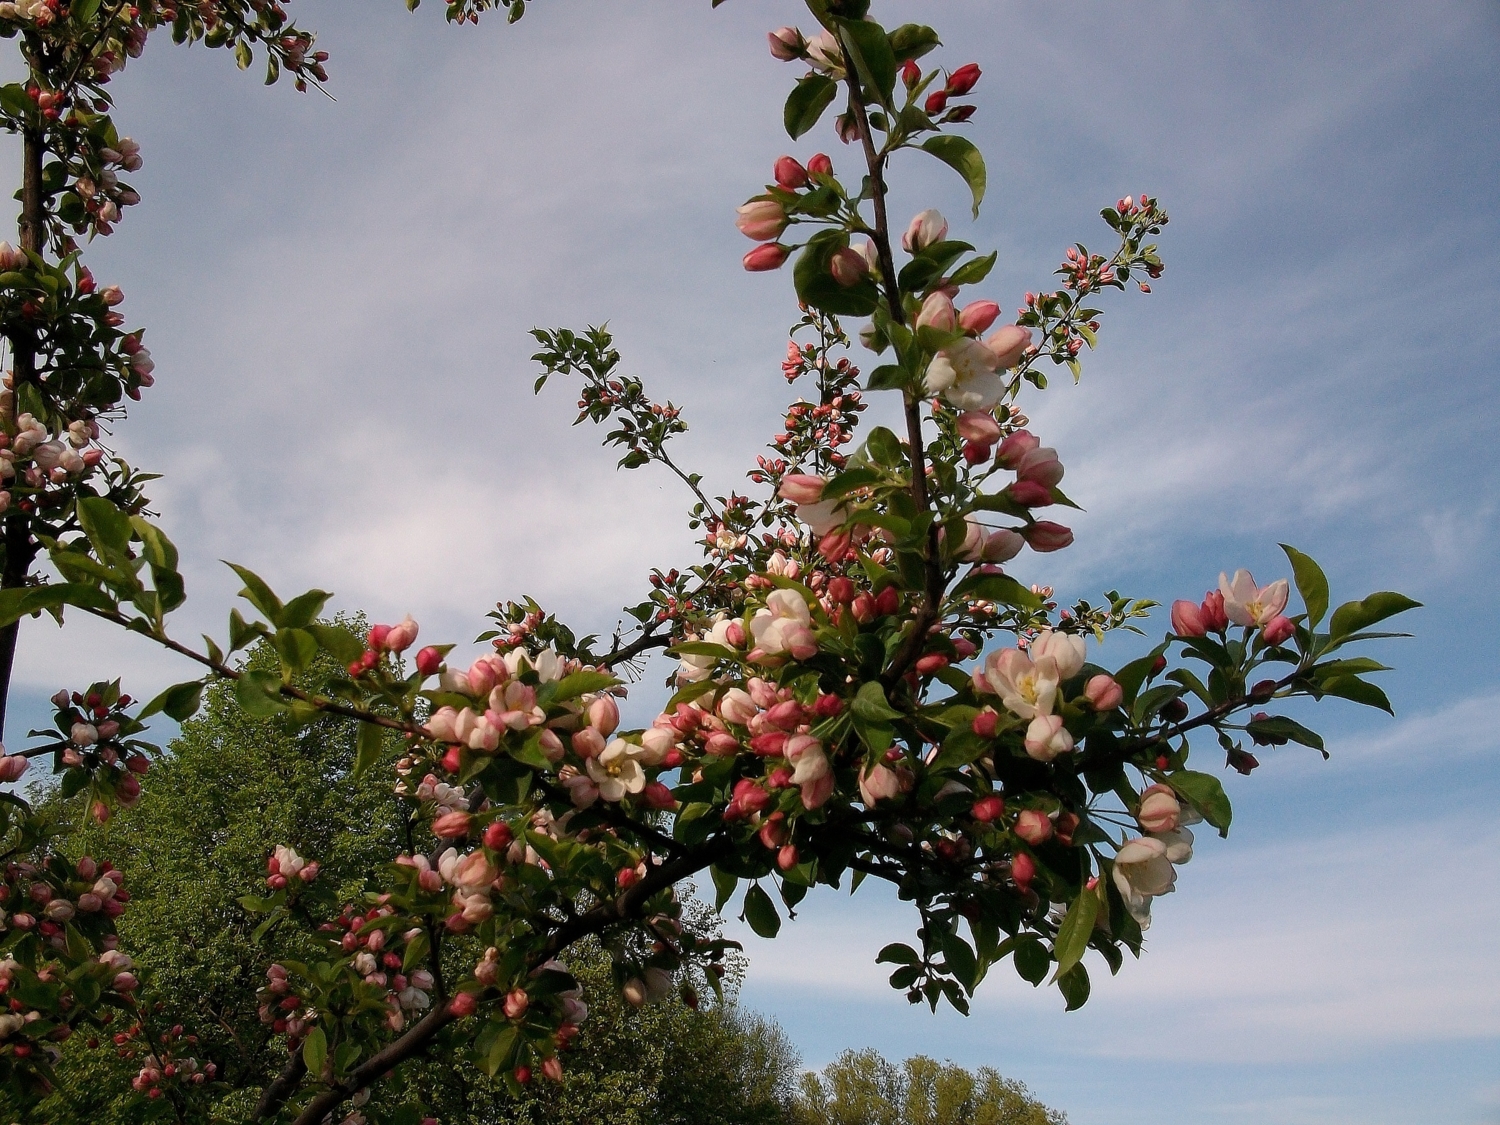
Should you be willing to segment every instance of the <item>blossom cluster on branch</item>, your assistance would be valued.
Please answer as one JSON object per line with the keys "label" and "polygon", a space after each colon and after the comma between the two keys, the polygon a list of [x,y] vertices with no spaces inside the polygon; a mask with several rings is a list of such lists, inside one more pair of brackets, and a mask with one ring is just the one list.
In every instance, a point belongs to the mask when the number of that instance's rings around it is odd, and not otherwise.
{"label": "blossom cluster on branch", "polygon": [[[627,374],[604,328],[537,330],[538,392],[553,378],[581,379],[577,420],[602,424],[625,469],[659,465],[685,484],[700,564],[653,573],[628,627],[580,636],[531,598],[497,604],[478,660],[450,660],[454,643],[423,644],[412,617],[358,636],[325,619],[326,590],[284,599],[248,568],[223,641],[186,644],[169,627],[185,596],[177,549],[145,513],[141,476],[117,460],[103,470],[102,424],[154,377],[141,331],[122,332],[118,290],[94,286],[73,236],[108,234],[135,194],[119,176],[140,166],[138,147],[116,133],[104,85],[155,29],[267,56],[269,71],[321,83],[324,57],[273,2],[229,0],[189,5],[21,0],[0,5],[0,33],[19,37],[32,80],[0,89],[0,122],[27,140],[22,249],[0,248],[0,327],[14,359],[0,406],[0,472],[9,484],[0,626],[39,612],[91,614],[177,652],[201,671],[139,707],[112,682],[56,696],[56,728],[27,750],[0,757],[0,779],[13,782],[45,756],[82,821],[132,806],[156,749],[138,738],[151,715],[193,716],[209,683],[225,680],[248,715],[297,727],[334,715],[358,725],[355,776],[395,763],[390,785],[406,813],[407,841],[350,899],[301,840],[265,840],[265,886],[237,901],[266,933],[297,932],[309,955],[268,960],[257,1004],[281,1074],[256,1093],[254,1120],[421,1120],[423,1105],[385,1106],[379,1080],[425,1052],[462,1053],[514,1085],[567,1077],[563,1060],[589,1010],[566,954],[585,938],[609,951],[615,986],[631,1005],[717,986],[731,942],[694,928],[676,888],[703,872],[757,934],[769,938],[813,889],[886,881],[916,910],[916,937],[879,953],[909,1000],[963,1010],[990,970],[1006,959],[1034,986],[1051,978],[1071,1010],[1088,999],[1091,967],[1119,971],[1194,852],[1194,824],[1228,834],[1232,808],[1218,775],[1203,768],[1202,735],[1242,774],[1260,765],[1249,744],[1323,746],[1319,735],[1278,711],[1286,699],[1338,697],[1389,710],[1372,659],[1343,651],[1415,602],[1387,591],[1336,607],[1316,562],[1286,546],[1291,581],[1225,574],[1202,602],[1176,600],[1168,634],[1145,655],[1111,668],[1100,646],[1114,630],[1138,632],[1154,603],[1118,594],[1061,606],[1051,587],[1019,583],[1004,564],[1069,548],[1063,456],[1033,431],[1020,399],[1046,387],[1044,360],[1078,375],[1102,324],[1095,298],[1164,274],[1155,243],[1168,218],[1154,196],[1126,196],[1102,211],[1112,248],[1068,247],[1053,291],[1025,293],[1011,322],[987,282],[997,257],[955,237],[937,208],[892,226],[885,183],[903,154],[933,156],[963,177],[977,215],[988,181],[983,155],[959,130],[977,114],[978,64],[928,69],[939,35],[925,25],[880,26],[863,0],[807,0],[817,29],[770,32],[773,57],[806,64],[783,108],[794,141],[830,111],[847,155],[779,156],[767,185],[737,210],[751,272],[790,268],[799,311],[779,372],[805,388],[747,475],[756,495],[716,491],[668,450],[688,422]],[[114,1045],[141,1063],[133,1088],[196,1120],[226,1068],[194,1053],[192,1029],[151,1025],[148,970],[118,948],[111,921],[130,899],[122,875],[92,858],[72,862],[31,804],[1,793],[0,944],[0,1078],[39,1097],[50,1085],[54,1043],[127,1014]],[[644,729],[625,729],[619,704],[644,655],[659,648],[675,659],[667,698]],[[898,400],[903,426],[862,428],[865,408],[882,393]],[[491,0],[449,0],[448,19],[475,23]],[[323,656],[344,671],[323,689],[302,676]]]}

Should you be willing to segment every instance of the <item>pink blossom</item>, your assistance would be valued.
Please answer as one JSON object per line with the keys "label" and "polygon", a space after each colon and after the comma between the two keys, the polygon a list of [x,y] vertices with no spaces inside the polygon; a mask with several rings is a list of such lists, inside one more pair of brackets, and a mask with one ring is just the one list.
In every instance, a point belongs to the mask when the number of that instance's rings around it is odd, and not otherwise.
{"label": "pink blossom", "polygon": [[1030,329],[1015,325],[1008,325],[998,330],[986,339],[985,344],[994,355],[999,368],[1006,369],[1013,367],[1020,361],[1024,352],[1031,346],[1032,336]]}
{"label": "pink blossom", "polygon": [[771,55],[781,61],[793,61],[803,56],[805,42],[800,31],[792,27],[783,27],[768,33],[769,44]]}
{"label": "pink blossom", "polygon": [[1071,529],[1051,521],[1036,521],[1027,527],[1022,533],[1030,547],[1041,554],[1063,549],[1072,544],[1074,538]]}
{"label": "pink blossom", "polygon": [[829,261],[830,271],[837,284],[846,289],[859,283],[869,271],[869,264],[866,258],[858,249],[844,248],[834,252]]}
{"label": "pink blossom", "polygon": [[1028,726],[1025,738],[1025,749],[1028,756],[1039,761],[1048,762],[1073,749],[1074,743],[1071,734],[1064,728],[1062,715],[1045,714],[1035,717]]}
{"label": "pink blossom", "polygon": [[902,790],[901,780],[896,771],[878,763],[861,772],[859,779],[859,786],[861,797],[867,808],[873,808],[878,801],[896,797]]}
{"label": "pink blossom", "polygon": [[827,482],[824,477],[802,474],[790,474],[783,478],[778,490],[778,497],[797,505],[812,504],[819,502]]}
{"label": "pink blossom", "polygon": [[929,246],[946,238],[948,231],[947,220],[936,209],[927,209],[914,217],[902,239],[902,245],[905,250],[914,254]]}
{"label": "pink blossom", "polygon": [[767,242],[748,252],[742,259],[743,268],[751,272],[764,272],[779,269],[785,262],[789,253],[788,248],[778,243]]}
{"label": "pink blossom", "polygon": [[410,646],[416,639],[418,632],[418,625],[410,615],[406,615],[400,623],[391,628],[385,639],[385,648],[392,653],[400,653]]}
{"label": "pink blossom", "polygon": [[1034,847],[1041,844],[1053,836],[1053,823],[1046,814],[1036,810],[1023,810],[1017,818],[1014,830],[1018,837]]}
{"label": "pink blossom", "polygon": [[959,324],[952,300],[944,293],[939,291],[931,294],[926,298],[919,312],[916,322],[917,328],[928,327],[945,333],[955,331]]}
{"label": "pink blossom", "polygon": [[1278,615],[1264,625],[1263,636],[1268,645],[1278,645],[1295,635],[1296,628],[1294,622],[1286,616]]}
{"label": "pink blossom", "polygon": [[1181,806],[1174,792],[1166,785],[1153,785],[1142,792],[1136,816],[1143,829],[1149,833],[1155,834],[1175,831],[1181,824]]}
{"label": "pink blossom", "polygon": [[5,755],[0,757],[0,783],[15,782],[29,769],[29,759],[20,755]]}
{"label": "pink blossom", "polygon": [[768,242],[777,238],[787,225],[788,220],[782,205],[774,200],[752,200],[740,206],[737,210],[736,226],[747,237],[758,242]]}
{"label": "pink blossom", "polygon": [[1009,434],[1000,444],[996,452],[996,463],[1003,468],[1014,470],[1020,465],[1025,456],[1040,447],[1040,441],[1035,435],[1024,429]]}
{"label": "pink blossom", "polygon": [[808,172],[800,163],[790,156],[784,155],[775,162],[773,175],[776,182],[779,186],[787,190],[796,190],[805,186],[808,181]]}
{"label": "pink blossom", "polygon": [[1250,572],[1241,568],[1231,580],[1227,574],[1221,574],[1219,588],[1223,598],[1225,615],[1235,624],[1249,627],[1264,626],[1280,615],[1287,603],[1289,592],[1288,580],[1280,579],[1264,587],[1257,586]]}
{"label": "pink blossom", "polygon": [[1091,678],[1085,686],[1084,694],[1091,707],[1097,711],[1109,711],[1118,708],[1123,701],[1123,690],[1120,684],[1112,677],[1106,674],[1098,674]]}
{"label": "pink blossom", "polygon": [[959,415],[956,421],[957,431],[964,440],[988,446],[1000,440],[1000,427],[993,415],[985,411],[968,411]]}
{"label": "pink blossom", "polygon": [[1001,310],[999,304],[990,300],[978,300],[967,305],[958,316],[958,325],[966,332],[977,335],[987,330],[999,316]]}
{"label": "pink blossom", "polygon": [[1174,634],[1180,637],[1197,637],[1205,635],[1207,631],[1200,605],[1184,599],[1180,599],[1173,602],[1171,609],[1171,621]]}

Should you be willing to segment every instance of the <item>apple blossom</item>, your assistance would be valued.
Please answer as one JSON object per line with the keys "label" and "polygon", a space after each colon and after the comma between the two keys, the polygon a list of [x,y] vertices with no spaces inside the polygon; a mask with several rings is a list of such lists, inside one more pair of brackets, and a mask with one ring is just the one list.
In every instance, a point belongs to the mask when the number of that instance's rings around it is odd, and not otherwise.
{"label": "apple blossom", "polygon": [[795,659],[803,660],[817,652],[817,641],[811,629],[811,616],[807,603],[796,590],[777,589],[767,596],[765,607],[759,610],[750,621],[750,629],[757,652],[770,656],[789,654]]}
{"label": "apple blossom", "polygon": [[776,182],[779,186],[787,190],[796,190],[805,186],[808,182],[808,172],[802,165],[791,156],[784,155],[775,162],[773,175]]}
{"label": "apple blossom", "polygon": [[742,260],[743,267],[749,272],[764,272],[779,269],[785,262],[789,254],[789,248],[774,242],[766,242],[746,253]]}
{"label": "apple blossom", "polygon": [[1121,847],[1114,859],[1112,876],[1128,910],[1144,931],[1150,924],[1150,898],[1174,891],[1176,873],[1167,855],[1167,846],[1161,841],[1148,836],[1132,839]]}
{"label": "apple blossom", "polygon": [[1180,825],[1181,806],[1170,786],[1154,785],[1142,792],[1136,818],[1146,832],[1154,834],[1172,831]]}
{"label": "apple blossom", "polygon": [[590,779],[597,785],[601,797],[608,802],[618,802],[628,795],[640,793],[647,782],[640,761],[642,747],[615,738],[596,758],[588,759],[587,768]]}
{"label": "apple blossom", "polygon": [[29,759],[19,755],[0,755],[0,783],[7,783],[16,781],[26,772],[30,764]]}
{"label": "apple blossom", "polygon": [[1248,570],[1239,569],[1231,580],[1227,574],[1221,573],[1219,587],[1226,617],[1235,624],[1249,627],[1264,626],[1280,615],[1287,603],[1289,590],[1287,579],[1280,579],[1264,587],[1258,587]]}
{"label": "apple blossom", "polygon": [[863,801],[867,808],[873,808],[878,801],[894,798],[903,790],[902,780],[896,771],[878,763],[861,772],[859,779],[859,790]]}
{"label": "apple blossom", "polygon": [[1086,647],[1084,639],[1078,635],[1043,629],[1032,641],[1027,650],[1033,661],[1051,657],[1055,664],[1059,679],[1066,680],[1077,674],[1082,668],[1086,658]]}
{"label": "apple blossom", "polygon": [[912,219],[906,232],[902,238],[902,247],[910,253],[917,253],[929,246],[946,238],[948,231],[948,223],[941,213],[932,208],[921,212]]}
{"label": "apple blossom", "polygon": [[837,251],[830,257],[829,266],[833,277],[840,286],[847,288],[858,284],[870,270],[867,258],[856,248],[844,248]]}
{"label": "apple blossom", "polygon": [[998,303],[990,300],[978,300],[966,305],[958,317],[958,326],[965,332],[977,335],[986,331],[998,317],[1001,311]]}
{"label": "apple blossom", "polygon": [[1170,616],[1173,632],[1179,637],[1195,637],[1204,636],[1208,631],[1199,605],[1187,600],[1179,599],[1172,603]]}
{"label": "apple blossom", "polygon": [[805,52],[805,41],[800,31],[792,27],[783,27],[768,33],[768,37],[771,54],[780,61],[793,61],[802,57]]}
{"label": "apple blossom", "polygon": [[1015,367],[1032,343],[1031,330],[1015,325],[1009,325],[1001,328],[987,338],[984,342],[994,357],[995,365],[1002,370]]}
{"label": "apple blossom", "polygon": [[1035,551],[1045,553],[1061,550],[1072,544],[1074,538],[1071,529],[1051,521],[1040,520],[1028,525],[1021,533],[1030,547]]}
{"label": "apple blossom", "polygon": [[952,301],[943,291],[936,291],[928,296],[920,309],[916,322],[918,328],[928,327],[946,333],[954,332],[958,326],[958,318]]}
{"label": "apple blossom", "polygon": [[1026,653],[1014,648],[991,652],[982,667],[974,669],[973,680],[975,691],[999,695],[1004,706],[1020,718],[1028,720],[1051,713],[1061,677],[1054,658],[1046,657],[1035,661]]}
{"label": "apple blossom", "polygon": [[1278,645],[1294,636],[1296,631],[1296,627],[1293,621],[1286,616],[1278,615],[1265,624],[1263,628],[1263,637],[1268,645]]}
{"label": "apple blossom", "polygon": [[385,638],[384,646],[390,653],[401,653],[415,641],[418,633],[418,626],[411,616],[407,614],[399,624],[391,627]]}
{"label": "apple blossom", "polygon": [[1084,695],[1090,706],[1097,711],[1110,711],[1119,707],[1123,701],[1123,688],[1111,675],[1101,673],[1091,677],[1085,686]]}
{"label": "apple blossom", "polygon": [[953,405],[963,411],[987,410],[1000,401],[1005,389],[1004,383],[995,372],[997,366],[994,353],[975,340],[964,338],[939,350],[927,366],[924,383],[929,394],[941,394]]}
{"label": "apple blossom", "polygon": [[1024,744],[1027,755],[1036,760],[1046,762],[1074,749],[1074,739],[1064,726],[1062,716],[1053,714],[1039,714],[1032,720],[1027,729]]}
{"label": "apple blossom", "polygon": [[747,237],[758,242],[770,242],[775,240],[787,226],[788,218],[781,204],[773,200],[753,200],[740,206],[737,210],[736,227]]}

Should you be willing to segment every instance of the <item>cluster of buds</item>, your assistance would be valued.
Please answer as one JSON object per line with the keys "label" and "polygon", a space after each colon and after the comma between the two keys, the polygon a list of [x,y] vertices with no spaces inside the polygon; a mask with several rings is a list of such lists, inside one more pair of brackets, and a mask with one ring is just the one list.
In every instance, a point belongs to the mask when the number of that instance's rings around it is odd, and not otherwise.
{"label": "cluster of buds", "polygon": [[[940,121],[944,123],[959,123],[969,120],[976,110],[973,105],[949,107],[949,99],[969,95],[983,73],[976,63],[967,63],[950,73],[944,85],[930,92],[923,103],[923,108],[928,115],[934,117],[941,115]],[[922,72],[915,61],[908,61],[902,68],[902,80],[910,91],[922,84]]]}
{"label": "cluster of buds", "polygon": [[1289,583],[1283,578],[1263,587],[1258,586],[1248,571],[1240,568],[1233,577],[1221,572],[1218,590],[1208,591],[1201,604],[1179,599],[1170,607],[1173,632],[1183,638],[1201,637],[1211,631],[1223,635],[1232,624],[1259,631],[1268,645],[1278,645],[1295,635],[1295,624],[1283,613],[1289,597]]}
{"label": "cluster of buds", "polygon": [[[745,236],[760,244],[744,256],[742,264],[747,271],[756,272],[774,270],[784,264],[792,249],[777,241],[789,224],[796,221],[795,214],[803,193],[816,191],[831,182],[833,175],[832,161],[825,153],[814,154],[805,166],[789,155],[780,157],[773,166],[773,184],[769,185],[765,194],[753,198],[737,209],[736,226]],[[875,265],[870,255],[846,247],[831,257],[830,270],[839,284],[847,287],[856,284]]]}
{"label": "cluster of buds", "polygon": [[[61,689],[50,698],[56,710],[55,717],[57,741],[44,749],[53,749],[57,769],[87,771],[91,776],[95,796],[90,813],[101,823],[110,819],[112,804],[131,807],[139,800],[142,791],[141,780],[150,770],[150,760],[144,751],[155,748],[129,737],[144,730],[142,724],[125,711],[135,700],[119,692],[118,683],[96,683],[85,693]],[[10,757],[0,759],[0,776],[12,781],[24,769],[9,765]]]}
{"label": "cluster of buds", "polygon": [[314,882],[320,871],[320,865],[316,862],[310,862],[301,857],[293,848],[283,845],[277,845],[267,860],[267,868],[266,885],[273,890],[282,890],[296,882],[304,884]]}
{"label": "cluster of buds", "polygon": [[[371,627],[367,635],[366,650],[359,659],[348,664],[348,673],[357,679],[379,667],[385,655],[398,656],[413,644],[419,632],[419,626],[409,614],[397,625],[378,624]],[[423,665],[431,662],[432,655],[436,655],[439,663],[442,655],[435,649],[423,649],[418,655],[418,666],[423,675],[429,675],[436,671],[436,665],[424,671]]]}
{"label": "cluster of buds", "polygon": [[[111,920],[123,913],[131,896],[123,885],[123,875],[107,861],[101,864],[86,855],[67,871],[65,862],[57,857],[44,866],[17,860],[5,866],[5,881],[0,884],[0,931],[34,932],[54,949],[66,949],[66,925],[92,918]],[[122,978],[116,985],[118,991],[129,991],[135,984]]]}

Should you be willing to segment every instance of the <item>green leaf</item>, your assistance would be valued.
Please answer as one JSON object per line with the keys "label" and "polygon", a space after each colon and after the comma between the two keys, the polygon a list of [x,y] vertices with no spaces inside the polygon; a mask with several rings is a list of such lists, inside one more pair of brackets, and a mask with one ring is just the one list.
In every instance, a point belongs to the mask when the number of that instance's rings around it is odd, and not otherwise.
{"label": "green leaf", "polygon": [[140,516],[128,518],[130,525],[142,544],[142,553],[149,565],[156,569],[176,572],[178,564],[178,552],[174,545],[158,528]]}
{"label": "green leaf", "polygon": [[1034,986],[1039,986],[1046,977],[1051,961],[1050,953],[1041,942],[1033,937],[1029,936],[1016,944],[1013,953],[1014,965],[1019,975]]}
{"label": "green leaf", "polygon": [[1422,604],[1396,592],[1382,591],[1373,593],[1362,600],[1344,603],[1334,613],[1330,623],[1331,639],[1336,641],[1389,617],[1418,607]]}
{"label": "green leaf", "polygon": [[978,961],[972,949],[962,937],[956,934],[949,934],[942,939],[942,946],[947,970],[971,996],[977,983],[978,973]]}
{"label": "green leaf", "polygon": [[269,718],[282,712],[286,708],[280,697],[281,678],[273,673],[248,669],[235,681],[234,694],[242,709],[250,716],[256,718]]}
{"label": "green leaf", "polygon": [[998,252],[994,252],[984,257],[977,257],[967,262],[953,273],[950,279],[953,284],[961,286],[976,284],[984,280],[991,271],[997,260]]}
{"label": "green leaf", "polygon": [[976,219],[986,190],[987,175],[983,158],[978,149],[967,139],[954,135],[939,135],[930,138],[921,145],[923,149],[956,170],[969,186],[973,200],[973,214]]}
{"label": "green leaf", "polygon": [[1212,775],[1188,770],[1179,770],[1167,775],[1167,781],[1173,790],[1186,799],[1213,826],[1218,829],[1221,837],[1227,837],[1232,815],[1232,807],[1220,781]]}
{"label": "green leaf", "polygon": [[518,1043],[519,1029],[515,1024],[507,1024],[498,1031],[483,1059],[483,1069],[492,1078],[503,1070],[507,1071],[511,1069],[510,1064]]}
{"label": "green leaf", "polygon": [[148,703],[138,714],[138,718],[142,720],[159,712],[179,722],[185,721],[199,710],[204,683],[197,680],[174,685],[166,689]]}
{"label": "green leaf", "polygon": [[941,44],[936,32],[931,27],[915,24],[904,24],[891,31],[888,38],[895,60],[900,63],[921,57]]}
{"label": "green leaf", "polygon": [[0,591],[0,626],[7,625],[30,613],[43,610],[54,610],[65,605],[108,610],[116,608],[115,603],[108,595],[94,587],[76,583],[54,583],[35,587],[19,587]]}
{"label": "green leaf", "polygon": [[430,950],[430,940],[425,932],[419,932],[407,942],[403,956],[403,971],[409,974],[424,963]]}
{"label": "green leaf", "polygon": [[862,685],[853,702],[851,709],[855,718],[870,723],[885,723],[901,718],[901,713],[891,708],[880,683],[872,681]]}
{"label": "green leaf", "polygon": [[1277,716],[1253,720],[1247,724],[1247,732],[1253,736],[1284,738],[1323,751],[1324,743],[1321,736],[1289,718]]}
{"label": "green leaf", "polygon": [[1059,928],[1054,944],[1054,955],[1058,964],[1054,979],[1060,979],[1081,962],[1092,935],[1099,908],[1099,898],[1095,892],[1085,889],[1073,903]]}
{"label": "green leaf", "polygon": [[883,364],[873,369],[869,374],[866,382],[865,389],[871,391],[904,389],[909,381],[906,372],[897,364]]}
{"label": "green leaf", "polygon": [[836,96],[837,84],[825,75],[809,74],[798,82],[789,95],[784,107],[784,121],[787,132],[796,140],[813,128]]}
{"label": "green leaf", "polygon": [[239,595],[250,601],[273,626],[279,627],[281,623],[282,604],[263,580],[247,569],[233,563],[227,563],[246,585]]}
{"label": "green leaf", "polygon": [[1085,966],[1080,963],[1074,965],[1069,972],[1058,977],[1058,986],[1066,1002],[1066,1011],[1073,1011],[1085,1004],[1090,994],[1090,983]]}
{"label": "green leaf", "polygon": [[347,629],[340,626],[312,622],[305,627],[321,647],[340,663],[346,665],[360,659],[365,649],[363,642],[357,638]]}
{"label": "green leaf", "polygon": [[733,895],[738,885],[739,879],[715,865],[710,867],[710,874],[716,890],[716,900],[715,909],[720,912]]}
{"label": "green leaf", "polygon": [[115,504],[102,497],[86,497],[78,501],[77,512],[79,523],[100,556],[105,559],[111,555],[122,555],[128,548],[131,535],[131,521]]}
{"label": "green leaf", "polygon": [[1005,574],[974,573],[954,587],[951,597],[992,601],[1022,609],[1040,609],[1042,604],[1040,597],[1013,578]]}
{"label": "green leaf", "polygon": [[891,943],[882,948],[876,959],[876,963],[888,963],[910,965],[916,965],[920,963],[920,956],[909,946],[903,943]]}
{"label": "green leaf", "polygon": [[860,78],[881,105],[890,108],[897,74],[897,62],[885,30],[877,23],[867,20],[842,19],[838,21],[846,54],[851,43],[854,47],[852,60]]}
{"label": "green leaf", "polygon": [[565,675],[558,683],[553,699],[555,703],[565,702],[586,694],[597,692],[616,685],[620,682],[617,677],[589,669],[585,669]]}
{"label": "green leaf", "polygon": [[780,930],[781,919],[771,899],[759,885],[755,884],[747,890],[744,902],[744,916],[754,933],[764,938],[774,938]]}
{"label": "green leaf", "polygon": [[321,1026],[315,1026],[307,1034],[303,1044],[303,1058],[309,1073],[316,1080],[320,1078],[327,1060],[328,1048],[326,1035]]}
{"label": "green leaf", "polygon": [[285,668],[293,675],[306,669],[317,655],[319,647],[315,638],[308,630],[299,628],[282,628],[274,635],[274,644]]}
{"label": "green leaf", "polygon": [[855,490],[875,484],[885,479],[885,475],[879,470],[870,467],[856,466],[834,476],[827,484],[821,494],[824,501],[842,498]]}
{"label": "green leaf", "polygon": [[1296,584],[1307,611],[1307,628],[1314,629],[1327,613],[1329,602],[1329,585],[1325,574],[1316,562],[1309,556],[1286,544],[1280,544],[1291,563]]}
{"label": "green leaf", "polygon": [[281,627],[305,628],[315,620],[322,611],[331,594],[320,590],[310,590],[287,603],[277,624]]}
{"label": "green leaf", "polygon": [[370,767],[377,763],[381,755],[384,742],[384,728],[374,723],[362,722],[358,731],[356,757],[352,775],[357,778],[366,773]]}
{"label": "green leaf", "polygon": [[894,467],[903,463],[905,458],[900,440],[891,430],[883,426],[877,426],[870,433],[866,441],[866,448],[871,458],[879,464],[889,467]]}
{"label": "green leaf", "polygon": [[1393,709],[1386,695],[1380,687],[1354,676],[1334,676],[1321,685],[1321,690],[1324,694],[1346,699],[1360,704],[1377,708],[1394,715]]}

